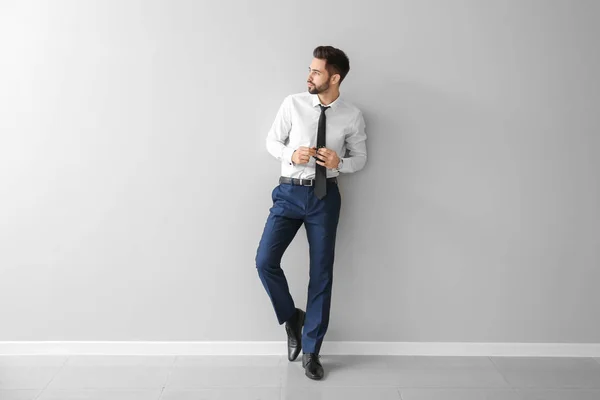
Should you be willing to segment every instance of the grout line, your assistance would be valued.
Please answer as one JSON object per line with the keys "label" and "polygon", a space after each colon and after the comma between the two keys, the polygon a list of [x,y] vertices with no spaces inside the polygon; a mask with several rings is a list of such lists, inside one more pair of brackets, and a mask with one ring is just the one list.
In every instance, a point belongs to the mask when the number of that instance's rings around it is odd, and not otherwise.
{"label": "grout line", "polygon": [[46,387],[43,388],[39,390],[39,391],[33,399],[33,400],[37,400],[42,395],[45,390],[47,386],[46,384]]}
{"label": "grout line", "polygon": [[283,395],[283,389],[282,391],[283,385],[284,371],[283,360],[283,356],[279,356],[278,364],[277,365],[279,372],[279,385],[281,389],[280,392],[280,399]]}
{"label": "grout line", "polygon": [[167,385],[176,363],[178,356],[174,356],[172,364],[168,374],[160,392],[159,396],[157,400],[160,400],[162,397],[165,389]]}
{"label": "grout line", "polygon": [[39,398],[48,387],[51,383],[64,367],[70,358],[70,356],[66,356],[66,358],[62,365],[60,367],[52,377],[48,383],[44,386],[34,398],[34,400],[40,399]]}
{"label": "grout line", "polygon": [[398,386],[396,389],[398,393],[399,397],[400,400],[403,400],[402,393],[401,394],[401,390]]}
{"label": "grout line", "polygon": [[509,388],[513,389],[512,385],[509,383],[507,379],[501,371],[497,364],[494,362],[491,356],[489,356],[487,357],[492,364],[495,370],[499,373],[502,378],[506,383]]}

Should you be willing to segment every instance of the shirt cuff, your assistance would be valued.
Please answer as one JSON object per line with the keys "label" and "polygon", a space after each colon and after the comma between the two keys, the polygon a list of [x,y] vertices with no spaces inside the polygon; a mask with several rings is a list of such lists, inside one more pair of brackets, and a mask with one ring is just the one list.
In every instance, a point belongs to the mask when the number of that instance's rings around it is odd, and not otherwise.
{"label": "shirt cuff", "polygon": [[282,155],[282,159],[290,165],[293,165],[292,160],[292,156],[295,150],[296,149],[291,148],[286,146],[283,150]]}

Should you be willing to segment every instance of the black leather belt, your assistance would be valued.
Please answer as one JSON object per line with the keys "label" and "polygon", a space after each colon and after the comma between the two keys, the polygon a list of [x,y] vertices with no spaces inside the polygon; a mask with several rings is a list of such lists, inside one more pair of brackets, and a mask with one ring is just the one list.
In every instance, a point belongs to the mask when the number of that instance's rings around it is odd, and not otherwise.
{"label": "black leather belt", "polygon": [[[279,180],[280,185],[281,184],[288,184],[304,186],[314,186],[314,179],[300,179],[285,177],[281,176]],[[332,178],[327,178],[327,182],[332,182],[337,183],[337,177],[330,177]]]}

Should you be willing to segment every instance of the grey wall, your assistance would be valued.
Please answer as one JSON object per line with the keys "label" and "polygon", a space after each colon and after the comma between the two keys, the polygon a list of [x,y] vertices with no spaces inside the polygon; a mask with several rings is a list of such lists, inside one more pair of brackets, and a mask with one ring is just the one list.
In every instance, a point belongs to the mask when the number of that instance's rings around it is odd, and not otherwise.
{"label": "grey wall", "polygon": [[[189,1],[14,1],[0,3],[0,340],[253,340],[285,340],[256,272],[254,258],[280,170],[279,163],[266,152],[265,136],[285,95],[304,91],[313,48],[324,43],[344,49],[351,59],[351,71],[341,89],[345,97],[363,110],[367,126],[369,159],[365,170],[341,178],[343,201],[336,256],[331,320],[327,341],[600,342],[600,275],[599,86],[600,52],[597,42],[600,1],[413,1],[323,2],[259,1],[211,2]],[[283,264],[296,304],[305,307],[308,275],[308,246],[303,228],[284,256]]]}

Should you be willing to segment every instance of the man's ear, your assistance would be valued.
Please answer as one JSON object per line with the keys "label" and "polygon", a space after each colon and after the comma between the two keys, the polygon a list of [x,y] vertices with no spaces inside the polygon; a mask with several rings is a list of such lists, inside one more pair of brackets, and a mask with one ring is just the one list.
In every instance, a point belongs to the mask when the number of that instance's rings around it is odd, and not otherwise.
{"label": "man's ear", "polygon": [[339,84],[341,76],[339,75],[341,74],[335,74],[331,76],[331,83],[334,84]]}

